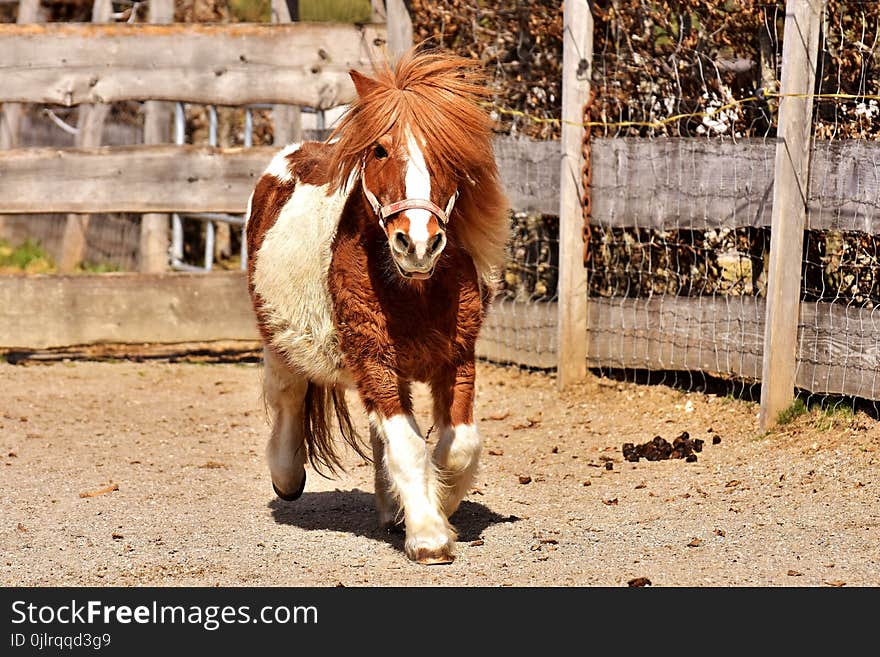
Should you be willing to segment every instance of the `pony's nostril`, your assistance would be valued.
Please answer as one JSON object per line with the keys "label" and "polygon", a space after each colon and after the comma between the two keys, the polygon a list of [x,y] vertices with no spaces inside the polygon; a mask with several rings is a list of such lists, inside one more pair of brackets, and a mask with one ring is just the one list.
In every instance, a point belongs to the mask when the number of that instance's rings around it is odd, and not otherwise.
{"label": "pony's nostril", "polygon": [[413,250],[413,245],[408,235],[402,231],[395,231],[394,242],[395,249],[401,253],[408,254]]}
{"label": "pony's nostril", "polygon": [[445,238],[443,233],[438,233],[430,240],[427,251],[428,255],[433,255],[441,250],[445,244]]}

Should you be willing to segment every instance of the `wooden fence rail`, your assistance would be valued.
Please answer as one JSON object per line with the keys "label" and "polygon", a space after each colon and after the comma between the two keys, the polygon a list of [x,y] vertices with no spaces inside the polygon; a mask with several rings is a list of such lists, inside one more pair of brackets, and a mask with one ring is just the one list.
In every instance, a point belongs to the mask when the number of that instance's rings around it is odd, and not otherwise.
{"label": "wooden fence rail", "polygon": [[385,26],[301,23],[268,25],[258,24],[229,24],[109,25],[56,23],[52,24],[0,25],[0,102],[23,102],[70,105],[131,100],[161,100],[228,105],[256,103],[279,103],[327,108],[353,101],[355,91],[347,73],[350,68],[369,69],[385,41]]}
{"label": "wooden fence rail", "polygon": [[[258,339],[243,272],[216,272],[208,275],[174,273],[149,275],[132,273],[62,276],[0,276],[0,351],[21,350],[28,351],[98,345],[207,343],[240,344],[251,350]],[[698,297],[657,296],[650,298],[590,298],[587,326],[589,335],[587,361],[589,367],[698,371],[753,380],[761,378],[765,307],[763,298],[730,296]],[[795,385],[828,393],[870,397],[876,392],[880,376],[880,311],[826,303],[802,303],[798,340],[801,346]],[[477,347],[478,356],[493,361],[548,369],[556,366],[557,305],[553,303],[498,302],[491,311]]]}
{"label": "wooden fence rail", "polygon": [[[659,230],[684,229],[702,230],[751,226],[770,227],[772,198],[776,139],[709,140],[698,138],[675,139],[595,138],[592,143],[592,222],[602,226],[651,228]],[[880,141],[854,140],[813,140],[806,229],[835,230],[880,233]],[[559,184],[558,143],[510,138],[496,139],[496,158],[512,204],[517,210],[531,210],[553,215],[558,213]]]}
{"label": "wooden fence rail", "polygon": [[[89,211],[218,211],[243,212],[253,185],[275,152],[275,148],[225,149],[167,146],[86,149],[21,149],[0,152],[0,212],[31,213]],[[719,142],[696,138],[659,140],[599,139],[593,143],[593,222],[603,226],[701,230],[770,225],[775,140],[748,140]],[[880,233],[880,142],[817,140],[814,144],[807,229]],[[501,136],[495,140],[495,150],[502,181],[515,210],[558,214],[559,143]],[[47,196],[43,182],[51,176],[54,194]],[[199,190],[209,190],[209,196],[194,198]]]}
{"label": "wooden fence rail", "polygon": [[0,212],[14,213],[95,212],[219,212],[242,213],[258,178],[277,149],[270,147],[224,149],[208,147],[162,145],[109,147],[90,149],[17,149],[0,153]]}

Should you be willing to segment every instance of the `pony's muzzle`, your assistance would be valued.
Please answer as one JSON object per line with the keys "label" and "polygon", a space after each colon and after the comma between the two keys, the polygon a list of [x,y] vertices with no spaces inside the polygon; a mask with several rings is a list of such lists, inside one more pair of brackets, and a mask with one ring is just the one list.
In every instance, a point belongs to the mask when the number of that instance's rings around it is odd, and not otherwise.
{"label": "pony's muzzle", "polygon": [[415,239],[408,233],[400,229],[395,229],[390,237],[390,244],[392,255],[401,273],[406,277],[421,278],[427,278],[433,271],[437,259],[445,247],[447,241],[445,231],[440,229],[425,239]]}

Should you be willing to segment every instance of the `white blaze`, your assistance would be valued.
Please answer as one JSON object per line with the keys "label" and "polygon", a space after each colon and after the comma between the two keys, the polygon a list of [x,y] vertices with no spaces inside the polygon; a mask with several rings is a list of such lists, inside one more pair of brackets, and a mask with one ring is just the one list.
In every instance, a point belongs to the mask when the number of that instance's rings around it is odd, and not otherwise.
{"label": "white blaze", "polygon": [[[431,200],[431,192],[430,175],[422,152],[413,134],[407,131],[407,140],[408,160],[405,179],[406,189],[406,198],[411,199]],[[429,237],[428,226],[431,216],[430,211],[418,209],[410,209],[405,212],[410,221],[409,235],[414,244],[417,257],[424,257]]]}

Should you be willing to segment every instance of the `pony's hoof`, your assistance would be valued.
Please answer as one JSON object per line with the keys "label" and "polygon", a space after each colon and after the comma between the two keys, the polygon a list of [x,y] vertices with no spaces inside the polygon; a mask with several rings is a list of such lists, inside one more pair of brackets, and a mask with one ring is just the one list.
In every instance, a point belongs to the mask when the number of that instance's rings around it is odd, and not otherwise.
{"label": "pony's hoof", "polygon": [[434,565],[449,564],[454,561],[453,550],[453,539],[437,537],[433,538],[425,538],[411,539],[406,542],[405,549],[407,556],[414,562],[424,565]]}
{"label": "pony's hoof", "polygon": [[274,482],[272,483],[274,491],[279,498],[285,501],[294,501],[299,499],[302,495],[304,491],[306,482],[306,477],[304,472],[302,481],[298,491],[291,494],[286,494],[281,492],[275,484]]}
{"label": "pony's hoof", "polygon": [[415,550],[412,558],[416,562],[422,565],[445,565],[453,563],[454,557],[447,548],[434,549],[424,548],[419,548]]}

